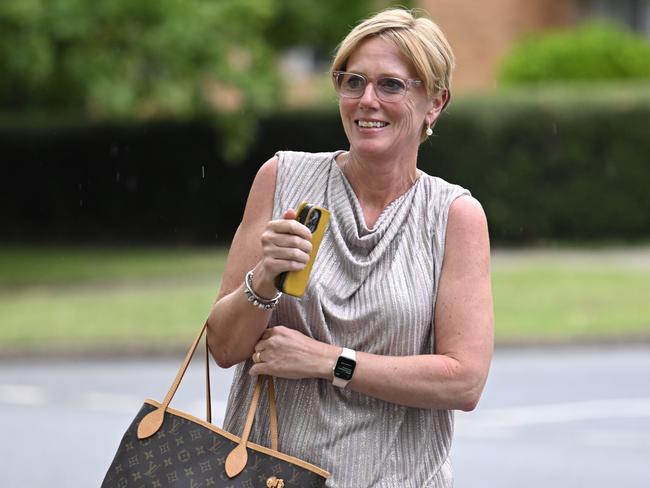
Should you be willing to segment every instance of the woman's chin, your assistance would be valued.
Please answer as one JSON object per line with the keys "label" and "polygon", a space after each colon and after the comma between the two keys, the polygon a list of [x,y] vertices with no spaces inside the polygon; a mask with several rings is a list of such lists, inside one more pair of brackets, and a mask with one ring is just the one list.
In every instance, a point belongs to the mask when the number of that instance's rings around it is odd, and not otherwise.
{"label": "woman's chin", "polygon": [[391,146],[387,141],[378,139],[372,140],[365,139],[367,140],[355,141],[351,144],[352,151],[357,155],[364,157],[379,157],[386,156],[387,152],[390,150]]}

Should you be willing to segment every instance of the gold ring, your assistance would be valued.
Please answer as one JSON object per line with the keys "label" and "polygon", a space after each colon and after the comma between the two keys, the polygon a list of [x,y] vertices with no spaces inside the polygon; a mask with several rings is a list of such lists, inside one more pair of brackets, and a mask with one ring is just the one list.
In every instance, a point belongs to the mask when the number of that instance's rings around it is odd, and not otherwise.
{"label": "gold ring", "polygon": [[252,359],[254,363],[258,363],[262,362],[261,357],[261,351],[260,351],[253,353]]}

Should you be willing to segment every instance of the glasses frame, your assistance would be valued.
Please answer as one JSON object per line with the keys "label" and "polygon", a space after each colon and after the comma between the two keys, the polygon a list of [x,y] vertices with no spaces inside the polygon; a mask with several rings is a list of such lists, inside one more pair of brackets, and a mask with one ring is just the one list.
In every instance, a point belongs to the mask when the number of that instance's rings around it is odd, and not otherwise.
{"label": "glasses frame", "polygon": [[[365,75],[358,73],[339,70],[332,72],[333,83],[336,91],[339,97],[350,99],[360,99],[365,93],[368,83],[372,83],[373,89],[376,97],[380,100],[386,103],[394,103],[399,102],[404,99],[405,96],[412,86],[421,86],[423,82],[419,79],[415,78],[405,79],[393,76],[384,76],[372,79]],[[356,96],[343,94],[342,95],[338,81],[340,75],[353,75],[359,77],[364,80],[365,84],[363,90]],[[382,97],[384,96],[377,88],[379,80],[396,80],[402,82],[406,88],[398,98],[393,100],[387,100]]]}

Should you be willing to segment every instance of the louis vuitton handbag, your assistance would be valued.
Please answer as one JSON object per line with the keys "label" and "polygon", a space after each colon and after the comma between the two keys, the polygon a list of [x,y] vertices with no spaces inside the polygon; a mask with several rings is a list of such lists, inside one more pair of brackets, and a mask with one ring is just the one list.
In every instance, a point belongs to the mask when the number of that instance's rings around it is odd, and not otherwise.
{"label": "louis vuitton handbag", "polygon": [[[124,435],[103,482],[101,488],[227,488],[311,488],[324,487],[328,472],[311,464],[278,451],[278,428],[274,387],[272,377],[258,377],[241,437],[214,426],[211,421],[208,349],[206,340],[206,422],[189,414],[170,408],[169,405],[206,330],[207,322],[193,343],[175,379],[162,403],[147,399]],[[264,378],[267,384],[271,437],[271,447],[261,446],[248,441],[255,416]]]}

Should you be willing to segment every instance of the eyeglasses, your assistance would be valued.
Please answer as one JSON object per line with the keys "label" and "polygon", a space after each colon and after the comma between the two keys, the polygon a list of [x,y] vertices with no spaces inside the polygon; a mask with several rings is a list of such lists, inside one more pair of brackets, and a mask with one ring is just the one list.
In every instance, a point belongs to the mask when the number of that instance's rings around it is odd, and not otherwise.
{"label": "eyeglasses", "polygon": [[[397,102],[403,99],[404,96],[411,86],[418,86],[422,84],[422,81],[418,79],[402,79],[394,77],[382,77],[374,80],[373,85],[376,96],[381,100],[385,102]],[[340,97],[346,98],[357,99],[362,97],[370,80],[366,76],[355,73],[340,71],[334,71],[333,76],[335,88]]]}

